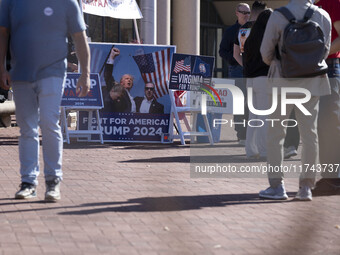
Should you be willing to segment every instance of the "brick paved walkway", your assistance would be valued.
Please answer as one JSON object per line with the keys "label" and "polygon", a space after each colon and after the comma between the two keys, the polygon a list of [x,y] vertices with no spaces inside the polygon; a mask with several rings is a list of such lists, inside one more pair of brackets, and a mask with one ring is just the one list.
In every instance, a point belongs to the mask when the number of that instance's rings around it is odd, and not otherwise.
{"label": "brick paved walkway", "polygon": [[[20,182],[17,144],[18,128],[0,129],[0,254],[147,254],[288,254],[340,254],[340,196],[317,197],[311,202],[293,202],[292,198],[297,190],[297,179],[290,178],[286,179],[286,186],[290,196],[289,200],[283,202],[260,200],[257,195],[259,190],[267,187],[267,180],[263,178],[190,178],[190,147],[180,145],[120,144],[72,143],[64,147],[64,180],[62,184],[62,200],[58,203],[47,203],[43,201],[44,193],[43,174],[39,178],[38,197],[31,201],[14,201],[13,196]],[[245,160],[244,148],[237,146],[232,129],[223,130],[222,143],[218,144],[221,151],[219,158],[226,157],[225,161],[237,165],[260,164]],[[288,162],[298,164],[299,156]]]}

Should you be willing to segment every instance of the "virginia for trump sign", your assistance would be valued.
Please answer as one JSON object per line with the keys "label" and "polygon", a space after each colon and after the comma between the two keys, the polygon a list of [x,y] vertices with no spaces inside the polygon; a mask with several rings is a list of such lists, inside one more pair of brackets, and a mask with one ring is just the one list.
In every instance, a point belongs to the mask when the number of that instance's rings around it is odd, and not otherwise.
{"label": "virginia for trump sign", "polygon": [[179,90],[196,91],[201,89],[205,84],[210,86],[214,65],[214,57],[208,56],[204,56],[192,55],[175,53],[173,54],[170,77],[169,89]]}

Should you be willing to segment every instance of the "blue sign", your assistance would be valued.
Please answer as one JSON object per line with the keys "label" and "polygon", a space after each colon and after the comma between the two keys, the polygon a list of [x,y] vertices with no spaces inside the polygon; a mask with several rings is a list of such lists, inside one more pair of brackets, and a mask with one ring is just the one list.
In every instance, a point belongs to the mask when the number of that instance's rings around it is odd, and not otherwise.
{"label": "blue sign", "polygon": [[[103,130],[103,138],[105,142],[120,141],[157,142],[161,142],[162,133],[168,133],[170,120],[171,103],[169,95],[168,82],[172,56],[175,50],[175,46],[165,46],[101,43],[90,43],[91,61],[91,71],[99,73],[99,77],[102,88],[103,107],[100,111],[101,123]],[[88,129],[88,118],[87,113],[82,112],[79,116],[79,129],[84,130]],[[97,140],[93,136],[91,140]]]}
{"label": "blue sign", "polygon": [[205,84],[210,85],[213,71],[214,67],[214,57],[193,55],[181,54],[174,53],[173,55],[170,76],[169,89],[178,90],[193,91],[197,91]]}
{"label": "blue sign", "polygon": [[99,76],[98,74],[91,74],[90,77],[90,91],[86,97],[78,97],[76,94],[76,89],[77,81],[80,77],[80,73],[68,73],[65,82],[64,89],[64,93],[62,99],[61,106],[65,107],[80,108],[84,108],[82,109],[89,108],[97,109],[103,108],[103,102],[100,83]]}
{"label": "blue sign", "polygon": [[[162,133],[167,133],[169,125],[169,114],[158,114],[128,113],[118,113],[100,112],[101,124],[103,131],[103,139],[107,142],[143,142],[141,141],[157,142],[161,142]],[[79,129],[87,129],[89,120],[88,117],[88,112],[80,112],[79,120],[80,118]],[[90,125],[93,130],[96,126],[96,119],[93,118]],[[92,140],[99,139],[97,135],[92,135]]]}

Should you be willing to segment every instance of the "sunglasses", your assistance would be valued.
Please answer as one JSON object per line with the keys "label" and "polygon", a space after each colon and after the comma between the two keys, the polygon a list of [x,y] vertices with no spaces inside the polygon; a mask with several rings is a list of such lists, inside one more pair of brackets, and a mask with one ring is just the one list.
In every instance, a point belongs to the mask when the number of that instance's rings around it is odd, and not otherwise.
{"label": "sunglasses", "polygon": [[249,15],[251,13],[248,11],[239,11],[238,9],[238,12],[244,15]]}
{"label": "sunglasses", "polygon": [[154,91],[154,88],[149,87],[145,87],[145,91],[146,90]]}

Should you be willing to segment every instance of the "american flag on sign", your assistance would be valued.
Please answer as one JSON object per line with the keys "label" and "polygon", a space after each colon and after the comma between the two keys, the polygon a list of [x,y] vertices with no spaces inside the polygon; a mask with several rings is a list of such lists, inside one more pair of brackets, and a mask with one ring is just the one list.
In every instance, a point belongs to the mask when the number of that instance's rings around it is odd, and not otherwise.
{"label": "american flag on sign", "polygon": [[176,61],[174,69],[175,74],[176,73],[178,73],[182,71],[191,72],[191,59],[192,58],[189,57],[185,58],[186,59],[180,61]]}
{"label": "american flag on sign", "polygon": [[145,83],[147,82],[151,82],[155,84],[155,98],[159,98],[169,93],[167,82],[169,78],[170,70],[170,48],[167,49],[147,54],[133,56],[133,57],[141,73],[143,79]]}

